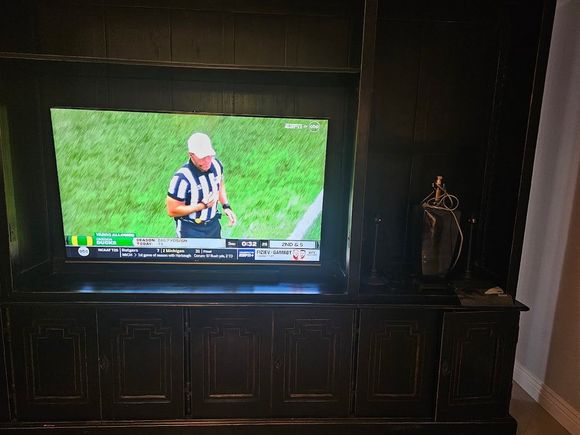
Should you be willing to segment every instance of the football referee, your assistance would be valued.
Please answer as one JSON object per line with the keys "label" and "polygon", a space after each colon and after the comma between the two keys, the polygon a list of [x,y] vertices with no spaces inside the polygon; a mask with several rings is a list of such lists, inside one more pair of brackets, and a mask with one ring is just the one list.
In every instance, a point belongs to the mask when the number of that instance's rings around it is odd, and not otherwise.
{"label": "football referee", "polygon": [[215,154],[210,138],[206,134],[197,132],[191,135],[187,141],[188,147],[189,160],[175,173],[170,182],[166,200],[167,214],[175,219],[177,237],[188,238],[221,238],[221,226],[219,220],[222,214],[218,212],[218,202],[221,206],[224,214],[228,217],[230,227],[236,223],[237,218],[228,202],[223,173],[223,165],[218,159],[214,158]]}

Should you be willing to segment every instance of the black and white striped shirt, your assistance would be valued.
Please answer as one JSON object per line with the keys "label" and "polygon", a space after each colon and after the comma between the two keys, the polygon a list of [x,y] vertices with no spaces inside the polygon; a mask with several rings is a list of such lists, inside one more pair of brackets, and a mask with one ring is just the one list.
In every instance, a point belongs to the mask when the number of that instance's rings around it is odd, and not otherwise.
{"label": "black and white striped shirt", "polygon": [[200,219],[204,221],[211,219],[217,214],[217,197],[222,182],[223,172],[223,165],[219,160],[213,159],[210,169],[206,172],[199,170],[190,160],[179,169],[174,175],[170,182],[168,192],[168,196],[187,205],[200,203],[203,199],[208,197],[210,193],[214,193],[216,198],[216,202],[214,206],[176,219],[189,220]]}

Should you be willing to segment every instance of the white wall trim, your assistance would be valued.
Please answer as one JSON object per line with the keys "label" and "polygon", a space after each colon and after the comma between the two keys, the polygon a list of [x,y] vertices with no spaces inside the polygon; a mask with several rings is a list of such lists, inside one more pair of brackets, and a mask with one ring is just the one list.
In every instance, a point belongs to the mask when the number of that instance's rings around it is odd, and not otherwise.
{"label": "white wall trim", "polygon": [[515,363],[513,378],[515,382],[556,420],[567,430],[573,435],[580,434],[580,411],[577,410],[552,389],[546,385],[517,361]]}

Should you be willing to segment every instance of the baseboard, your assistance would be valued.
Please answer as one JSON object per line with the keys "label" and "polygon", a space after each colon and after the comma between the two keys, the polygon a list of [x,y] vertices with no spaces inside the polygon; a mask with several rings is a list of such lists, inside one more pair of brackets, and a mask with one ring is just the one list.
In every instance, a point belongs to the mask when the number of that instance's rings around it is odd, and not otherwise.
{"label": "baseboard", "polygon": [[518,362],[515,362],[513,379],[519,386],[539,404],[557,421],[567,430],[574,435],[580,434],[580,412],[571,405],[553,390],[545,384]]}

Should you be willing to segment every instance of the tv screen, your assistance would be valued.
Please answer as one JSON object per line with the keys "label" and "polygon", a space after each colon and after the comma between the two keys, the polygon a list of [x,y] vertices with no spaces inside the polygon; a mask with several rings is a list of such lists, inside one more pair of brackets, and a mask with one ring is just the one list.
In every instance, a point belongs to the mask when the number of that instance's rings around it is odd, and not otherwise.
{"label": "tv screen", "polygon": [[55,149],[65,245],[65,256],[68,261],[183,263],[320,264],[323,193],[328,120],[187,113],[170,113],[64,108],[51,108],[52,131]]}

